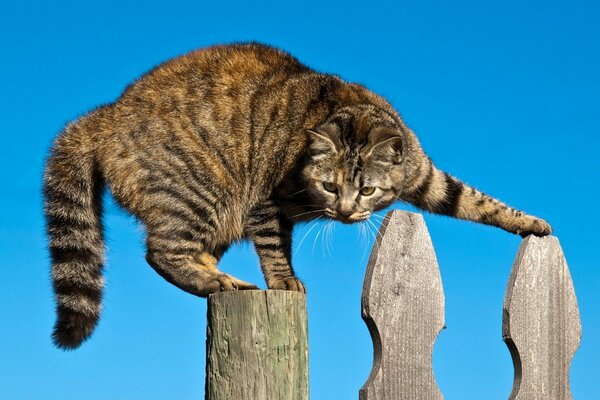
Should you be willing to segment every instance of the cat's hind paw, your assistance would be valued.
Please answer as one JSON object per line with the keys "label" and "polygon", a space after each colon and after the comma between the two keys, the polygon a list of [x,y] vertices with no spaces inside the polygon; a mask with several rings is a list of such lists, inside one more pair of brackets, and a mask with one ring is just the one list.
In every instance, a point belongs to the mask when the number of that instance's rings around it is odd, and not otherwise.
{"label": "cat's hind paw", "polygon": [[215,274],[206,280],[203,284],[206,294],[207,295],[212,293],[225,291],[248,290],[260,290],[257,286],[248,282],[244,281],[227,274],[223,273]]}
{"label": "cat's hind paw", "polygon": [[259,288],[255,285],[237,278],[233,276],[226,274],[220,274],[217,278],[221,285],[221,291],[240,290],[258,290]]}

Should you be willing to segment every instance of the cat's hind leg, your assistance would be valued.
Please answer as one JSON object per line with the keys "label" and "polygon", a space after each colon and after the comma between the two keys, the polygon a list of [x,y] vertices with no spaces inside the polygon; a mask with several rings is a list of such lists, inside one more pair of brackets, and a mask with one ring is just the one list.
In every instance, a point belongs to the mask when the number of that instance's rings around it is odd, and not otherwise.
{"label": "cat's hind leg", "polygon": [[181,289],[197,296],[206,297],[212,293],[223,291],[258,289],[255,285],[236,278],[219,270],[216,265],[221,252],[217,250],[210,252],[197,233],[197,229],[181,223],[175,224],[171,222],[156,226],[156,224],[149,228],[147,243],[147,252],[146,259],[156,272],[169,282]]}
{"label": "cat's hind leg", "polygon": [[201,253],[196,257],[192,257],[182,254],[169,254],[164,252],[148,251],[146,258],[149,264],[166,280],[181,289],[195,295],[206,298],[209,294],[221,291],[245,290],[258,289],[257,286],[234,277],[219,270],[216,266],[216,259],[208,253]]}

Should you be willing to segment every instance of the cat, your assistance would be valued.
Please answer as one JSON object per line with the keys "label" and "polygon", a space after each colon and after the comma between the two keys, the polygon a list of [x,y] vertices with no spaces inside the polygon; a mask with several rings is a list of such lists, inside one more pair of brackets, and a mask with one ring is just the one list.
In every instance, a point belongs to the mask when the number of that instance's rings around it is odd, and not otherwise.
{"label": "cat", "polygon": [[385,208],[397,201],[409,202],[426,211],[491,225],[522,235],[550,235],[551,227],[545,221],[516,210],[437,169],[421,147],[418,140],[387,100],[359,85],[346,82],[336,76],[316,72],[283,51],[257,43],[216,46],[198,50],[163,63],[128,86],[114,103],[103,105],[67,125],[54,142],[46,164],[44,179],[44,202],[57,313],[53,342],[62,349],[75,349],[92,334],[101,312],[103,254],[102,195],[105,185],[119,204],[136,217],[147,229],[147,261],[165,280],[194,295],[205,297],[214,292],[258,288],[254,285],[219,271],[216,264],[232,242],[246,238],[254,243],[268,288],[306,292],[291,266],[291,236],[294,223],[324,217],[350,224],[368,219],[372,212]]}

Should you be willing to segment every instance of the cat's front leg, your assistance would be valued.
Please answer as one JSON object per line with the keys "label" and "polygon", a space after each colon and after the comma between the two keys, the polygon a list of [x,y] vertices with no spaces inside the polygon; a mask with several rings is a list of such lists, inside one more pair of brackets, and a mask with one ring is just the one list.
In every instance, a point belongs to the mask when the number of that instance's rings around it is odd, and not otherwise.
{"label": "cat's front leg", "polygon": [[524,237],[530,234],[541,236],[549,235],[552,231],[551,226],[544,220],[515,209],[484,193],[463,183],[446,173],[437,169],[429,159],[424,159],[420,177],[414,181],[412,185],[406,189],[401,198],[423,209],[436,213],[495,226]]}
{"label": "cat's front leg", "polygon": [[255,207],[248,216],[245,226],[245,235],[253,242],[258,255],[267,286],[271,289],[290,290],[305,293],[305,288],[302,282],[295,277],[291,262],[291,237],[293,224],[283,214],[277,203],[273,201],[267,201]]}

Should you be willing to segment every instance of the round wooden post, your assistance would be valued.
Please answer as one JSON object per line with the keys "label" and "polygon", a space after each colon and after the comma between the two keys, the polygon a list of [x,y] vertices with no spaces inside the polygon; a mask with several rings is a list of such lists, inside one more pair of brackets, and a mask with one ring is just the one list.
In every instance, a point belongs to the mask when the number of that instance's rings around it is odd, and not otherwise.
{"label": "round wooden post", "polygon": [[217,293],[209,296],[208,303],[206,385],[206,400],[254,400],[258,399],[281,400],[308,400],[308,349],[306,300],[305,295],[297,292],[271,290],[265,291],[249,290]]}

